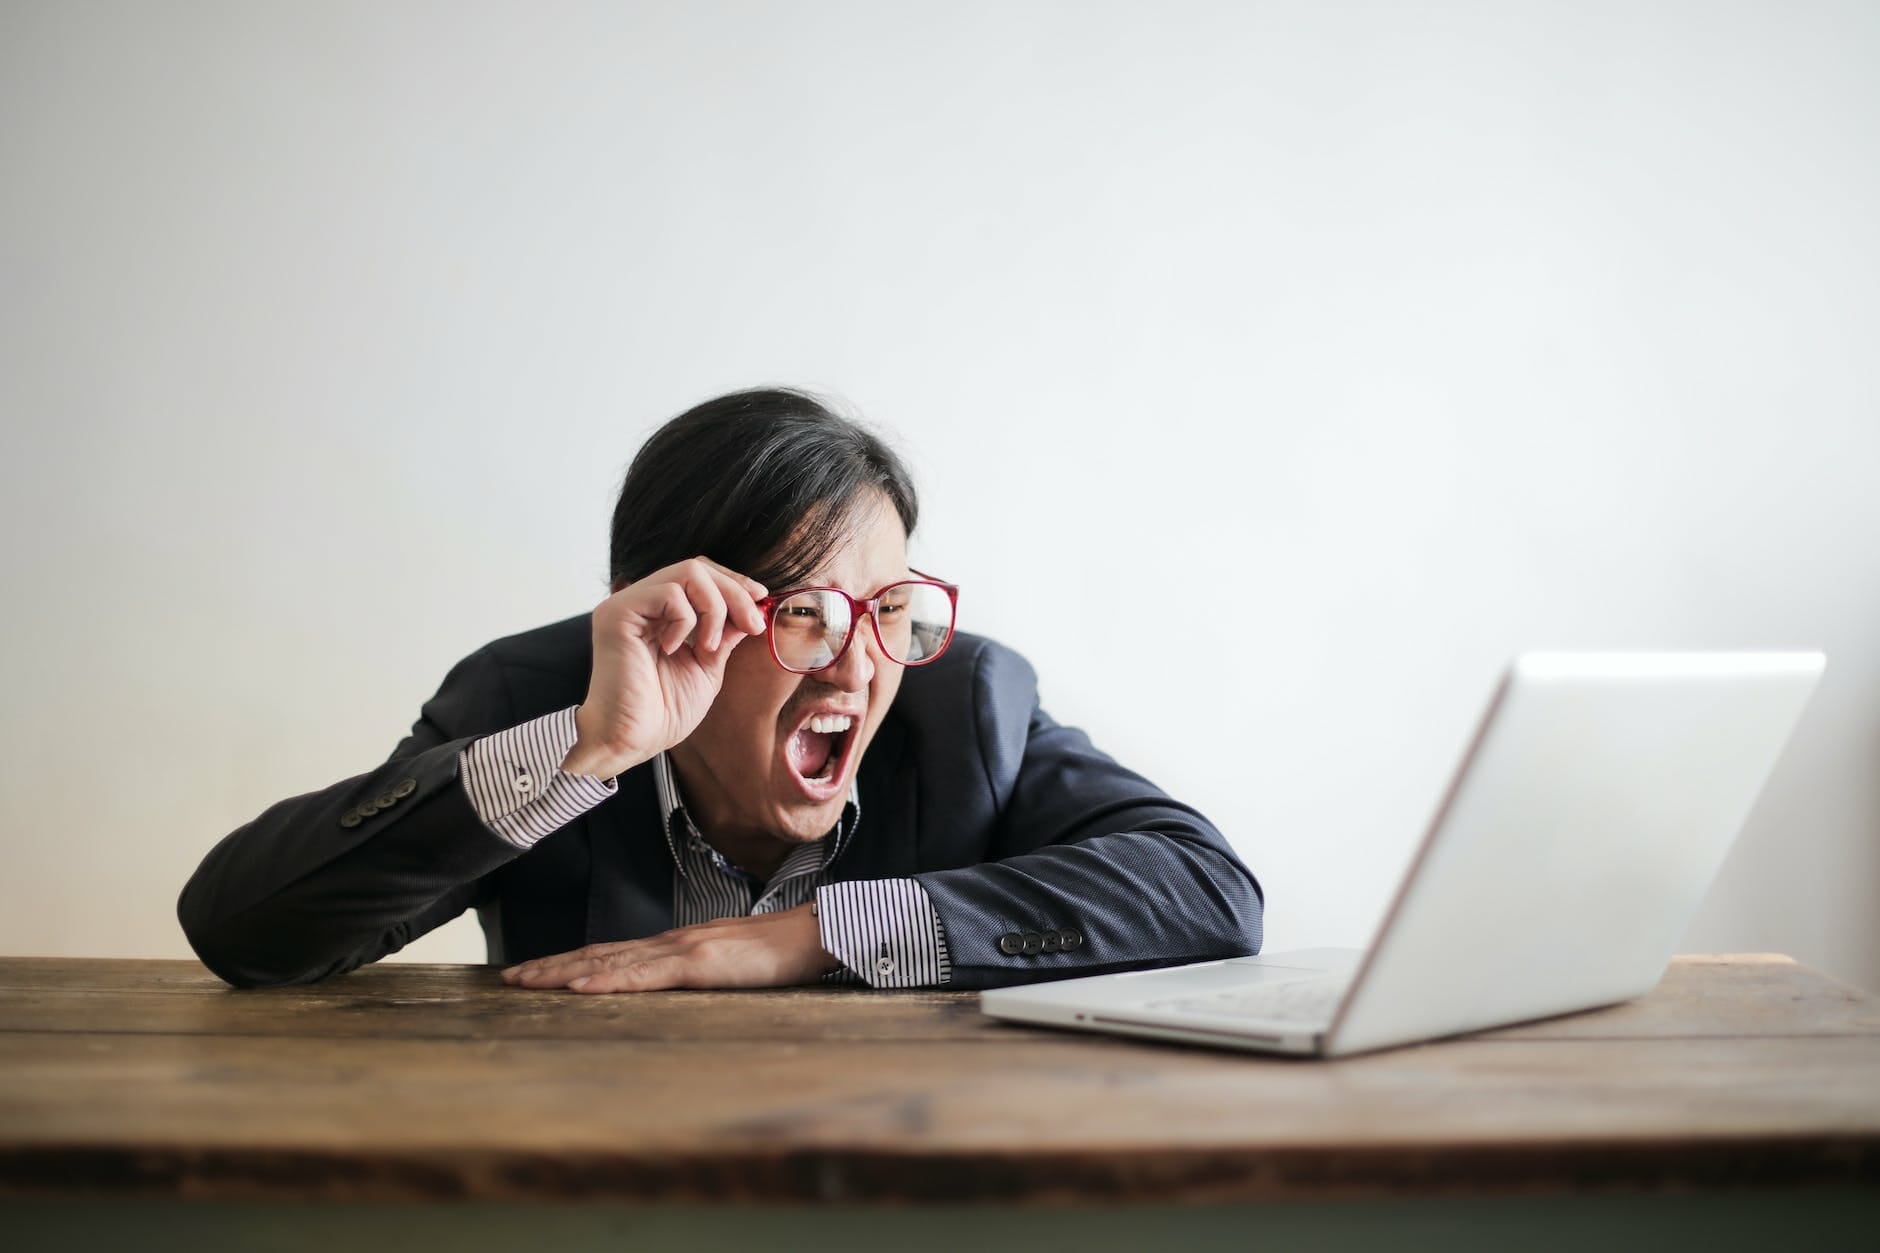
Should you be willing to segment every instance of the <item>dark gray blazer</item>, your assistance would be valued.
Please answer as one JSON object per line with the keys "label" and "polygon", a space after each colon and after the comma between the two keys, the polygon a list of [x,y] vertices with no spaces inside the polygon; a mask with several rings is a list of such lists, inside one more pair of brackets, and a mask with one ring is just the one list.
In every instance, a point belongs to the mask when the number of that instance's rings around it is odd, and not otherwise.
{"label": "dark gray blazer", "polygon": [[[909,671],[859,770],[862,821],[831,873],[839,881],[913,876],[924,886],[945,928],[955,988],[978,988],[1255,953],[1261,941],[1263,896],[1255,879],[1208,821],[1093,748],[1082,732],[1058,725],[1039,708],[1034,671],[1019,655],[989,640],[961,634],[938,662]],[[205,965],[228,982],[242,986],[313,981],[379,959],[472,907],[478,910],[492,963],[508,963],[670,929],[673,873],[649,763],[620,775],[617,794],[524,852],[484,827],[458,778],[458,756],[472,739],[583,701],[591,669],[591,619],[584,615],[488,644],[456,665],[384,766],[274,806],[218,843],[184,888],[177,908],[185,933]],[[1002,936],[1069,929],[1084,937],[1073,951],[1006,953]],[[341,821],[348,811],[377,797],[392,801],[363,819]]]}

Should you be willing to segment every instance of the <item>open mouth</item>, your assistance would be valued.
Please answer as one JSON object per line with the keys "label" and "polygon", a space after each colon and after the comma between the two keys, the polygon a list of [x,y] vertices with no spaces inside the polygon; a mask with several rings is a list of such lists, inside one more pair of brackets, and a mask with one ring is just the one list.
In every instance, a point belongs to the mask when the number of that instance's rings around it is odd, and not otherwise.
{"label": "open mouth", "polygon": [[791,771],[804,791],[814,799],[821,800],[837,792],[860,729],[860,715],[819,712],[807,717],[789,737],[785,745],[785,756]]}

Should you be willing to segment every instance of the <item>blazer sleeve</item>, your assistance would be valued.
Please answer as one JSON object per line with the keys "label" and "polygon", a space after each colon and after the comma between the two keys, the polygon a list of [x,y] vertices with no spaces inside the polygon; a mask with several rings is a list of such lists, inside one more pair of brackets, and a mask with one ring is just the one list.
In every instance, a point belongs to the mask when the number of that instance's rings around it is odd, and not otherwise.
{"label": "blazer sleeve", "polygon": [[[1035,676],[1027,662],[1007,649],[988,649],[976,668],[974,702],[987,773],[1000,804],[986,863],[916,875],[942,921],[952,962],[951,988],[982,988],[1193,962],[1258,953],[1262,938],[1264,891],[1216,828],[1196,810],[1172,799],[1092,746],[1084,732],[1057,724],[1038,704]],[[1010,716],[1015,701],[1030,712],[1022,721]]]}
{"label": "blazer sleeve", "polygon": [[201,962],[226,982],[243,987],[311,982],[377,960],[481,902],[485,876],[523,852],[483,826],[458,776],[459,754],[479,735],[508,725],[512,714],[499,665],[484,649],[454,667],[411,731],[382,766],[323,789],[279,802],[216,844],[184,887],[178,900],[178,918]]}

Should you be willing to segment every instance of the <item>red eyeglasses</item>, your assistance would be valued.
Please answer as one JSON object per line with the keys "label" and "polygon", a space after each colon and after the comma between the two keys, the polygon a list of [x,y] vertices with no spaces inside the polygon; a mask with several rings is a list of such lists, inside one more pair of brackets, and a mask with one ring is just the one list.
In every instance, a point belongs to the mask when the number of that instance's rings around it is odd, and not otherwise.
{"label": "red eyeglasses", "polygon": [[864,616],[870,619],[882,654],[903,666],[919,666],[934,661],[946,650],[952,637],[957,607],[958,586],[924,577],[892,584],[868,598],[855,598],[837,587],[805,587],[758,600],[757,607],[765,614],[772,657],[787,671],[806,674],[828,669],[840,661],[854,641],[856,624]]}

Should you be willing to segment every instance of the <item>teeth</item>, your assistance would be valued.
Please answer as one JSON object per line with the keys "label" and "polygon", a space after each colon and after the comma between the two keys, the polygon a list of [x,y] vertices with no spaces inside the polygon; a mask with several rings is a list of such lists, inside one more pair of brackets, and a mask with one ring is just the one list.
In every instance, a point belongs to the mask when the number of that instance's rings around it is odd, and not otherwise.
{"label": "teeth", "polygon": [[853,718],[845,715],[819,715],[809,720],[808,729],[818,733],[837,733],[849,730],[853,723]]}

